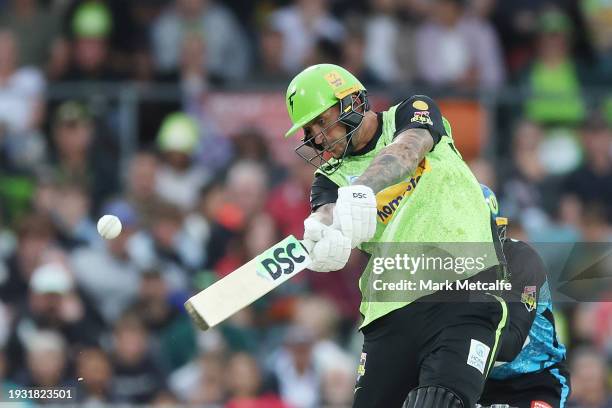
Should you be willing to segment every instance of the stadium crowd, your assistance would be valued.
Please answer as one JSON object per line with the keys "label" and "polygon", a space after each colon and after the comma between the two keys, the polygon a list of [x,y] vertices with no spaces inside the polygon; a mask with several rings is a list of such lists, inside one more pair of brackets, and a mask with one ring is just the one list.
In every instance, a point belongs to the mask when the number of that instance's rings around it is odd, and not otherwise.
{"label": "stadium crowd", "polygon": [[[612,92],[606,93],[612,83],[612,5],[609,1],[381,0],[277,0],[216,2],[209,0],[0,0],[0,402],[12,387],[74,387],[78,403],[182,403],[232,407],[346,407],[351,403],[360,347],[357,281],[362,261],[357,255],[343,271],[327,274],[303,273],[213,331],[197,332],[181,306],[188,297],[249,260],[288,234],[302,235],[304,218],[308,215],[313,168],[296,157],[279,157],[270,143],[291,143],[261,127],[246,126],[235,134],[225,134],[196,107],[210,90],[230,90],[253,85],[282,92],[293,74],[312,63],[333,62],[348,68],[376,93],[400,86],[431,90],[435,95],[493,93],[522,95],[518,103],[499,104],[494,111],[495,150],[469,159],[476,177],[499,193],[503,213],[511,219],[508,235],[537,243],[612,242]],[[572,408],[612,408],[612,264],[595,292],[557,306],[557,326],[567,347],[572,384]],[[182,97],[171,103],[146,101],[140,105],[137,147],[122,167],[117,111],[90,103],[106,84],[127,82],[143,87],[161,83],[178,88]],[[101,214],[116,214],[124,224],[121,236],[106,242],[96,232],[95,222]],[[64,83],[87,90],[84,98],[48,98],[49,92]]]}

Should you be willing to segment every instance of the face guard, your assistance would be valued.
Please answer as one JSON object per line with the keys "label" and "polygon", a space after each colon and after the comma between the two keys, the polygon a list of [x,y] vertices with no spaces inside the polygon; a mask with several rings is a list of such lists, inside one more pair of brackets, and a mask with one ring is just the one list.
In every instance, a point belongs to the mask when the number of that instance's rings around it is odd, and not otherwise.
{"label": "face guard", "polygon": [[[347,96],[339,101],[340,113],[338,119],[316,134],[305,134],[300,145],[295,148],[295,152],[308,163],[328,175],[334,173],[342,163],[344,158],[353,151],[352,139],[354,134],[360,127],[364,119],[365,112],[369,110],[369,104],[367,98],[367,91],[363,90],[357,93]],[[343,125],[347,131],[345,137],[328,144],[326,134],[327,130],[338,124]],[[333,149],[335,145],[345,139],[346,145],[341,157],[335,160],[330,153]],[[323,145],[316,143],[315,140],[321,133],[325,142]]]}

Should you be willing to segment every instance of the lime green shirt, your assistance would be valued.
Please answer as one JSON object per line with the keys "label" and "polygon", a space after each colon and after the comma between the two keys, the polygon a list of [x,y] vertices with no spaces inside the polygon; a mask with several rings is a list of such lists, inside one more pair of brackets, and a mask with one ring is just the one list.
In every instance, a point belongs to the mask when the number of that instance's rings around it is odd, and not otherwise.
{"label": "lime green shirt", "polygon": [[[386,271],[386,280],[403,279],[419,284],[419,280],[451,281],[462,280],[498,263],[493,244],[490,223],[490,212],[485,202],[478,182],[454,146],[450,124],[443,118],[446,133],[426,156],[412,175],[400,182],[384,189],[376,194],[378,213],[377,232],[371,241],[361,244],[360,249],[371,255],[370,260],[360,278],[359,284],[362,295],[360,311],[364,318],[363,327],[380,317],[436,290],[406,290],[399,293],[387,293],[374,288],[374,282],[382,276],[373,272],[373,264],[376,257],[410,253],[415,256],[422,255],[443,254],[448,257],[465,257],[470,252],[479,255],[486,253],[482,267],[458,274],[454,272],[436,273],[422,269],[410,272],[403,270]],[[395,114],[399,104],[382,113],[382,130],[374,148],[365,154],[345,157],[338,169],[327,177],[339,187],[348,186],[363,173],[380,150],[391,143],[396,133]],[[416,112],[412,121],[418,120],[417,115],[423,112]],[[470,246],[464,243],[479,243]],[[415,103],[420,109],[424,106]]]}

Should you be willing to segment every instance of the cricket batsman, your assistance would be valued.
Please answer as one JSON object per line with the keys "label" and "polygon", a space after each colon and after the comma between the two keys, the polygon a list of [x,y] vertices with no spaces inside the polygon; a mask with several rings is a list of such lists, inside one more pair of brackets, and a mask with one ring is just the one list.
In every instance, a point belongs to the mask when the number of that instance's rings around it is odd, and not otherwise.
{"label": "cricket batsman", "polygon": [[[479,185],[454,145],[450,126],[433,100],[423,95],[412,96],[382,112],[373,112],[369,107],[366,90],[356,77],[342,67],[329,64],[319,64],[305,69],[290,82],[286,95],[286,106],[293,125],[286,134],[287,137],[303,129],[303,140],[296,152],[317,168],[311,190],[312,213],[305,221],[304,238],[312,258],[310,269],[323,273],[344,268],[353,247],[372,255],[360,279],[363,347],[354,394],[354,407],[379,408],[471,408],[476,405],[497,354],[501,336],[506,325],[507,309],[503,298],[485,292],[438,290],[406,291],[396,301],[375,301],[373,284],[376,280],[372,266],[377,248],[386,243],[426,243],[433,247],[447,243],[481,243],[494,254],[482,268],[463,273],[449,272],[442,278],[450,282],[465,281],[491,282],[498,278],[500,261],[491,226],[490,215]],[[413,281],[426,278],[420,270],[405,274],[406,280]],[[445,246],[444,251],[457,259],[464,254],[453,246]]]}
{"label": "cricket batsman", "polygon": [[546,267],[537,252],[527,243],[505,237],[506,218],[500,217],[495,195],[488,187],[483,185],[482,190],[496,225],[497,233],[503,245],[504,258],[507,263],[512,290],[502,294],[507,303],[509,321],[500,346],[500,350],[493,368],[490,373],[480,400],[481,405],[487,407],[495,404],[519,408],[564,408],[570,391],[570,382],[565,359],[566,351],[564,345],[558,341],[555,328],[550,290],[547,280]]}

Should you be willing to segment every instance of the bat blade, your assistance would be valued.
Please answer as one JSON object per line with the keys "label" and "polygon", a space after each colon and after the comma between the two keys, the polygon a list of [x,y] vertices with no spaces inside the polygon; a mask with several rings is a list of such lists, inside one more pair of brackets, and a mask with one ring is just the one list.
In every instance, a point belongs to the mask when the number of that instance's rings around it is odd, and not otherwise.
{"label": "bat blade", "polygon": [[185,307],[193,320],[203,331],[213,327],[222,322],[240,310],[254,302],[303,270],[307,268],[311,261],[308,253],[300,241],[291,235],[287,237],[247,263],[192,297],[185,303]]}

